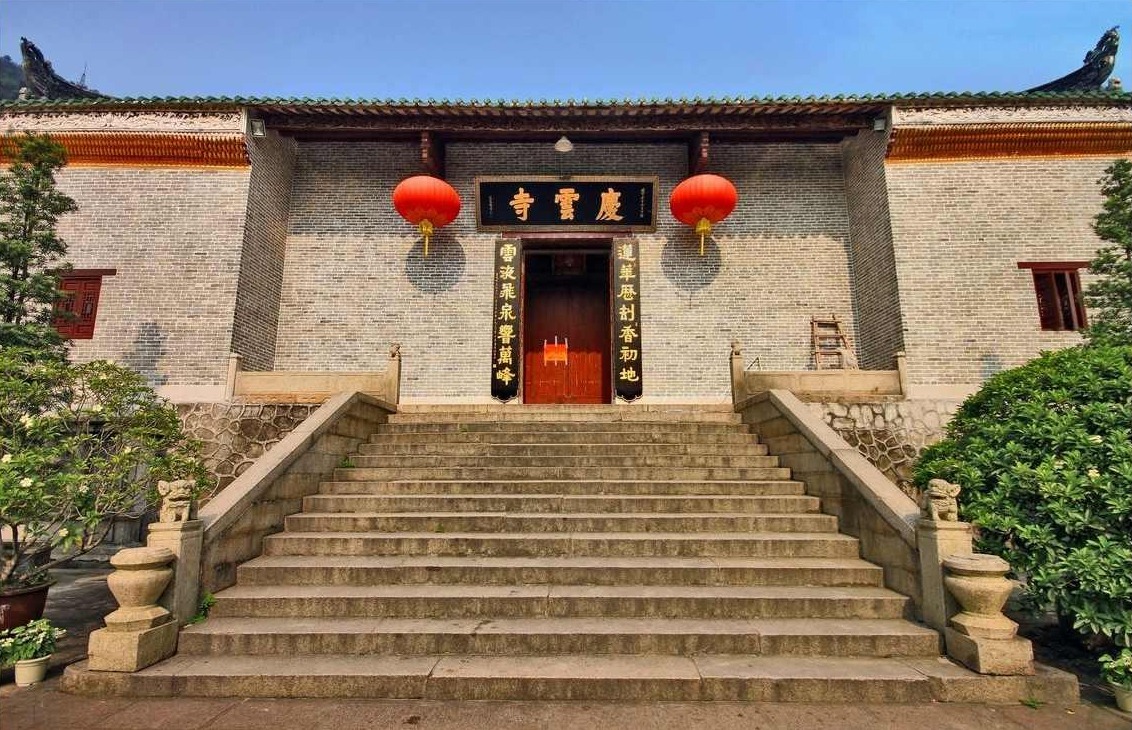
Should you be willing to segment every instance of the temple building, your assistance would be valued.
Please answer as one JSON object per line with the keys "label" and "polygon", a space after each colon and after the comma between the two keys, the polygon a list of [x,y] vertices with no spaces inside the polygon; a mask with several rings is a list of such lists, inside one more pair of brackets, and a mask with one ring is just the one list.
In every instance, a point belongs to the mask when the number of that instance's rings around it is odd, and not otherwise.
{"label": "temple building", "polygon": [[[239,354],[241,370],[363,372],[384,369],[391,343],[401,344],[403,402],[491,402],[502,342],[514,363],[504,397],[516,402],[609,403],[621,394],[645,403],[724,402],[730,397],[727,355],[732,341],[741,341],[749,369],[774,372],[822,369],[815,329],[836,318],[846,367],[894,372],[901,352],[907,397],[962,398],[992,374],[1050,349],[1075,344],[1088,316],[1078,301],[1086,264],[1099,244],[1090,227],[1101,201],[1097,180],[1111,160],[1132,150],[1132,101],[1121,91],[1086,91],[643,101],[364,101],[324,99],[108,98],[33,99],[2,104],[0,122],[5,132],[45,131],[67,146],[69,161],[58,182],[80,207],[62,220],[80,319],[66,325],[77,358],[110,358],[139,369],[176,402],[211,402],[226,398],[230,353]],[[463,203],[454,221],[435,230],[426,256],[422,234],[393,208],[393,190],[406,178],[424,174],[447,181]],[[676,185],[703,172],[726,178],[738,193],[735,209],[704,238],[671,214],[669,202]],[[499,322],[497,253],[514,250],[514,321]],[[619,298],[621,249],[629,252],[630,302]],[[621,338],[621,307],[636,338]],[[500,341],[499,324],[511,324],[515,340]]]}
{"label": "temple building", "polygon": [[[1117,52],[1113,29],[1072,75],[1025,93],[928,93],[844,97],[565,101],[111,98],[57,78],[38,52],[26,47],[27,98],[0,104],[3,133],[48,133],[68,150],[58,185],[79,204],[58,226],[69,246],[59,322],[75,359],[110,358],[142,372],[177,408],[221,486],[195,520],[187,497],[148,533],[150,550],[127,554],[120,565],[154,574],[158,605],[123,605],[91,639],[89,661],[67,668],[65,689],[102,694],[637,700],[1076,702],[1076,678],[1034,665],[1031,646],[997,608],[1010,592],[1003,560],[972,554],[971,527],[958,521],[957,484],[932,484],[926,499],[908,483],[913,462],[967,395],[994,373],[1079,341],[1090,314],[1082,305],[1104,170],[1132,150],[1132,97],[1106,81]],[[201,590],[216,594],[209,620],[189,627]]]}

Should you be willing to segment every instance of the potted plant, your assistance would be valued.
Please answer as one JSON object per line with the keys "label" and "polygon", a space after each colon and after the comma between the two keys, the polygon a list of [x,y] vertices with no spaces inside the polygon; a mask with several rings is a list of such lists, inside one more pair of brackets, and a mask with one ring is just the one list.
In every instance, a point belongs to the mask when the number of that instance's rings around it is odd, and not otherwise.
{"label": "potted plant", "polygon": [[137,517],[157,503],[156,482],[161,479],[194,478],[199,486],[205,484],[203,468],[195,456],[195,445],[186,439],[174,408],[155,395],[139,374],[105,361],[71,364],[47,351],[18,348],[0,349],[0,532],[3,536],[3,560],[0,564],[0,630],[41,617],[52,567],[87,552],[105,541],[117,517]]}
{"label": "potted plant", "polygon": [[1107,654],[1100,657],[1102,678],[1108,682],[1113,690],[1118,707],[1124,712],[1132,712],[1132,647],[1123,647],[1115,656]]}
{"label": "potted plant", "polygon": [[55,649],[56,641],[67,633],[62,629],[55,627],[46,619],[39,619],[17,627],[0,631],[0,665],[5,666],[14,665],[16,686],[24,687],[42,681],[45,677],[49,660]]}

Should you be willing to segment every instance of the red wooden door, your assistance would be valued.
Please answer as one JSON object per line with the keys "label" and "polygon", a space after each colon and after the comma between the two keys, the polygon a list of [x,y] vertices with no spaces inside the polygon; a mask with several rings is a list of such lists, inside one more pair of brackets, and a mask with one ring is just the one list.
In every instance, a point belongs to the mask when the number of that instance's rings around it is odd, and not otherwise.
{"label": "red wooden door", "polygon": [[[595,404],[611,402],[611,393],[608,273],[604,274],[554,277],[528,276],[526,280],[526,305],[524,309],[524,402],[534,404],[562,403]],[[553,347],[556,338],[560,348],[556,351]]]}

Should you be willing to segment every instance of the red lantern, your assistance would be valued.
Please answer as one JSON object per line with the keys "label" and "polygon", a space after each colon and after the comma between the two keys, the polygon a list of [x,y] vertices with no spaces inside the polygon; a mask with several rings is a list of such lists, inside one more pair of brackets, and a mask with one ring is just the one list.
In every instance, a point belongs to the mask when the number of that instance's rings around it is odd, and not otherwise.
{"label": "red lantern", "polygon": [[701,238],[700,255],[704,255],[704,243],[706,235],[711,233],[712,225],[725,219],[735,208],[738,198],[736,189],[730,181],[720,176],[711,174],[700,174],[684,180],[673,191],[670,198],[670,208],[674,217],[682,223],[695,226],[695,231]]}
{"label": "red lantern", "polygon": [[392,196],[394,205],[399,214],[408,221],[416,225],[424,238],[424,255],[427,256],[430,238],[435,228],[443,227],[455,219],[461,209],[461,200],[456,190],[444,180],[426,175],[419,175],[404,180],[395,189]]}

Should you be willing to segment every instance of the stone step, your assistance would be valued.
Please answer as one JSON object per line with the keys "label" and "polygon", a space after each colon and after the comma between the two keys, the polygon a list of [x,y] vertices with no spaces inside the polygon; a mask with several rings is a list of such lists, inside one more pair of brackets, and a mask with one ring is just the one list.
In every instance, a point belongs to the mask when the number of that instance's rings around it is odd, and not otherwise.
{"label": "stone step", "polygon": [[421,494],[384,496],[365,494],[321,494],[303,498],[303,511],[309,513],[378,512],[445,512],[566,513],[689,513],[725,512],[755,514],[780,513],[817,513],[821,503],[816,497],[793,495],[772,496],[664,495],[629,496],[613,495],[514,494]]}
{"label": "stone step", "polygon": [[256,558],[238,567],[238,585],[294,585],[327,586],[350,585],[449,584],[534,585],[538,584],[581,585],[727,585],[882,586],[883,569],[858,558],[755,558],[583,557],[375,556],[275,555]]}
{"label": "stone step", "polygon": [[742,443],[555,443],[527,444],[479,442],[441,442],[425,441],[406,443],[364,443],[359,446],[360,455],[451,456],[482,456],[493,457],[536,456],[540,457],[601,456],[633,457],[650,456],[763,456],[768,454],[767,445],[756,443],[751,439]]}
{"label": "stone step", "polygon": [[873,587],[747,586],[631,586],[417,584],[404,586],[237,586],[218,592],[210,617],[271,617],[303,619],[342,617],[393,617],[442,619],[471,618],[485,621],[506,618],[754,619],[759,618],[824,619],[901,619],[907,608],[909,599],[886,589]]}
{"label": "stone step", "polygon": [[286,531],[307,532],[507,532],[514,533],[583,532],[837,532],[836,517],[821,514],[677,513],[570,513],[442,512],[382,512],[329,513],[306,512],[285,518]]}
{"label": "stone step", "polygon": [[179,649],[182,654],[216,656],[247,655],[327,654],[452,655],[520,656],[582,654],[602,655],[631,654],[677,655],[726,654],[793,656],[938,656],[939,634],[907,621],[891,619],[811,619],[803,622],[794,619],[580,618],[360,618],[338,617],[315,620],[280,618],[210,617],[206,622],[188,628],[180,634]]}
{"label": "stone step", "polygon": [[442,421],[475,422],[516,422],[529,423],[552,422],[665,422],[742,424],[741,416],[731,408],[724,410],[690,409],[643,410],[635,408],[625,409],[612,409],[608,406],[579,410],[562,410],[504,407],[480,411],[459,411],[447,410],[423,411],[406,407],[389,417],[390,423],[433,423]]}
{"label": "stone step", "polygon": [[370,443],[396,444],[445,443],[455,444],[466,443],[484,443],[504,445],[542,444],[585,445],[615,443],[714,445],[723,444],[753,444],[759,442],[755,434],[743,432],[694,433],[647,431],[589,431],[552,432],[528,430],[519,430],[512,432],[471,431],[442,433],[405,431],[373,433],[370,437]]}
{"label": "stone step", "polygon": [[681,454],[628,456],[624,455],[539,455],[535,456],[493,455],[411,455],[407,454],[379,455],[358,454],[349,458],[355,468],[431,469],[507,468],[532,473],[554,470],[560,472],[577,470],[581,468],[659,468],[682,469],[762,468],[779,466],[778,457],[763,455],[695,455]]}
{"label": "stone step", "polygon": [[435,555],[532,557],[558,555],[602,557],[610,556],[785,557],[858,557],[859,549],[857,539],[837,533],[519,533],[371,533],[313,533],[283,532],[265,537],[264,555]]}
{"label": "stone step", "polygon": [[407,467],[378,468],[352,467],[334,469],[333,479],[337,481],[366,481],[426,479],[431,480],[531,480],[566,479],[587,481],[602,480],[683,480],[688,481],[711,480],[784,480],[792,478],[790,469],[776,466],[750,467],[691,468],[662,466],[656,467],[580,467],[560,466],[538,467],[534,466],[444,467]]}
{"label": "stone step", "polygon": [[724,423],[674,421],[607,421],[585,420],[534,422],[486,420],[482,421],[435,421],[429,422],[390,422],[376,426],[375,434],[406,433],[430,434],[445,433],[482,433],[503,434],[536,432],[547,433],[606,434],[629,433],[671,434],[749,434],[749,429],[745,424],[732,422]]}
{"label": "stone step", "polygon": [[772,496],[803,495],[805,487],[803,483],[787,479],[735,481],[682,480],[649,481],[629,480],[523,480],[511,479],[498,481],[459,480],[363,481],[327,481],[320,484],[320,493],[330,495],[411,495],[440,494],[463,495],[475,494],[560,495],[564,494],[585,496],[608,495],[708,495],[731,496]]}
{"label": "stone step", "polygon": [[[1078,701],[1076,678],[1069,674],[1043,668],[1033,677],[982,677],[943,659],[921,657],[885,658],[717,655],[682,657],[644,654],[593,656],[564,655],[527,657],[338,655],[258,656],[210,656],[180,655],[135,673],[88,671],[85,661],[66,667],[62,689],[79,694],[105,696],[229,697],[418,698],[442,700],[735,701],[829,703],[922,703],[932,701],[984,701],[1017,704],[1021,700],[1073,705]],[[829,714],[816,713],[814,727],[827,723]]]}

